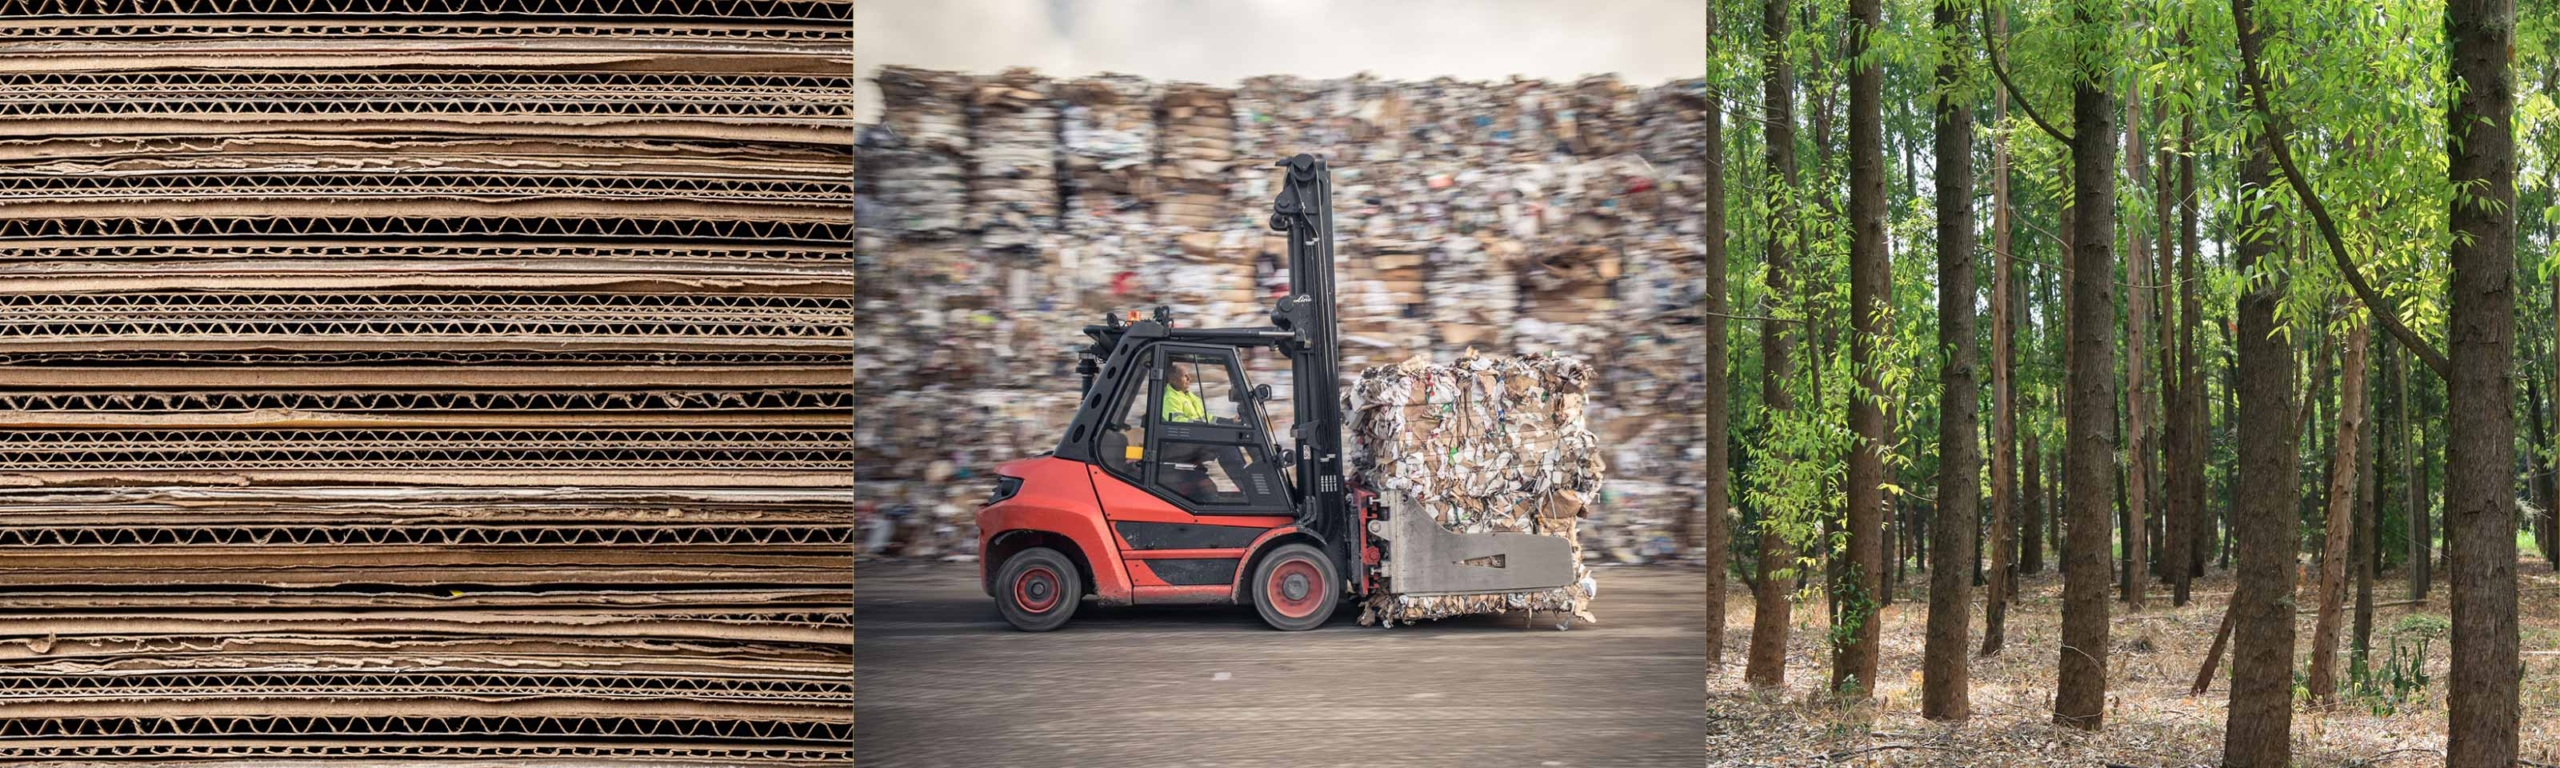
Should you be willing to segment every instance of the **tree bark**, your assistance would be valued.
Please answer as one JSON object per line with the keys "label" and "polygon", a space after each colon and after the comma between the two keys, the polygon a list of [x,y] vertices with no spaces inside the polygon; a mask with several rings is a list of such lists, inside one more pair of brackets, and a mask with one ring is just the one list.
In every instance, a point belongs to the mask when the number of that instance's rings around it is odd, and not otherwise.
{"label": "tree bark", "polygon": [[1847,540],[1839,579],[1831,584],[1840,613],[1837,620],[1849,630],[1834,651],[1832,688],[1843,697],[1864,700],[1875,688],[1880,617],[1876,606],[1882,562],[1883,457],[1886,451],[1882,388],[1877,369],[1878,345],[1889,331],[1885,324],[1891,277],[1885,246],[1885,214],[1881,108],[1882,64],[1867,55],[1881,26],[1880,0],[1851,0],[1849,45],[1845,60],[1849,68],[1849,199],[1851,295],[1849,344],[1854,387],[1848,402],[1850,426],[1859,439],[1847,462],[1846,513]]}
{"label": "tree bark", "polygon": [[[2373,584],[2378,567],[2376,532],[2380,509],[2377,491],[2376,453],[2378,425],[2378,397],[2369,393],[2362,400],[2355,466],[2357,482],[2355,526],[2352,542],[2351,566],[2355,573],[2355,602],[2350,669],[2367,669],[2374,609]],[[2368,393],[2380,392],[2379,384],[2366,387]],[[2386,335],[2382,340],[2386,345],[2390,338]]]}
{"label": "tree bark", "polygon": [[2420,446],[2417,442],[2412,418],[2412,403],[2415,393],[2409,386],[2407,356],[2397,356],[2394,361],[2394,372],[2400,397],[2397,405],[2401,448],[2399,455],[2403,480],[2405,537],[2407,546],[2405,570],[2409,600],[2425,599],[2430,591],[2430,539],[2427,523],[2428,513],[2423,476],[2419,475],[2417,462]]}
{"label": "tree bark", "polygon": [[[2068,462],[2071,523],[2067,535],[2062,630],[2054,721],[2059,725],[2093,731],[2103,728],[2109,629],[2107,592],[2108,508],[2114,494],[2114,351],[2111,337],[2114,282],[2116,109],[2104,75],[2089,73],[2073,79],[2074,132],[2071,143],[2075,224],[2072,279],[2071,358],[2066,386],[2070,394]],[[2107,29],[2116,20],[2099,16],[2102,7],[2092,0],[2072,3],[2074,29]],[[2095,52],[2084,54],[2102,62],[2111,56]]]}
{"label": "tree bark", "polygon": [[[1931,542],[1933,560],[1950,563],[1972,546],[1979,494],[1977,360],[1972,187],[1972,120],[1970,110],[1941,90],[1934,106],[1938,268],[1938,344],[1946,356],[1941,371],[1943,399],[1938,444],[1940,459],[1937,495],[1943,515]],[[1955,720],[1969,717],[1969,673],[1970,583],[1960,569],[1940,568],[1932,572],[1924,646],[1922,716],[1934,720]],[[1938,0],[1932,22],[1942,35],[1965,24],[1964,8],[1955,0]],[[1941,50],[1936,75],[1938,82],[1960,81],[1964,75],[1957,50]],[[1995,191],[1999,153],[1995,148]],[[1995,209],[1995,223],[2006,213]],[[2005,263],[1995,243],[1995,258]]]}
{"label": "tree bark", "polygon": [[2515,160],[2513,130],[2514,92],[2510,60],[2514,50],[2515,4],[2512,0],[2447,0],[2445,25],[2455,102],[2448,114],[2449,182],[2457,194],[2450,213],[2449,356],[2447,369],[2446,528],[2451,537],[2451,655],[2464,663],[2453,665],[2449,686],[2448,768],[2505,768],[2518,757],[2520,657],[2516,607],[2518,567],[2515,537],[2513,367],[2515,339]]}
{"label": "tree bark", "polygon": [[[1994,350],[1991,368],[1994,413],[1991,456],[1992,500],[1984,546],[1988,551],[1985,573],[1985,620],[1994,629],[1986,631],[1981,649],[1982,656],[1997,655],[2004,641],[2005,613],[2014,581],[2010,568],[2012,512],[2015,502],[2014,322],[2009,294],[2013,289],[2013,256],[2008,249],[2004,147],[1994,144],[1994,266],[1992,307],[1993,317],[1992,340]],[[1970,291],[1972,283],[1968,281],[1964,307],[1966,343],[1971,343],[1973,309]],[[2006,34],[2005,17],[1997,19],[2001,34]]]}
{"label": "tree bark", "polygon": [[2020,573],[2032,575],[2041,572],[2043,557],[2045,495],[2043,491],[2042,472],[2042,458],[2038,437],[2034,432],[2027,432],[2022,438],[2022,453],[2024,457],[2024,495],[2023,502],[2024,522],[2021,539]]}
{"label": "tree bark", "polygon": [[[1706,360],[1702,385],[1706,411],[1703,432],[1705,483],[1700,531],[1707,575],[1705,612],[1708,619],[1706,643],[1707,666],[1722,666],[1730,531],[1728,520],[1730,493],[1727,434],[1729,428],[1727,306],[1726,216],[1724,198],[1724,146],[1721,123],[1724,96],[1715,79],[1709,78],[1706,100],[1706,167],[1704,197],[1706,240],[1703,331]],[[1711,42],[1716,36],[1716,12],[1712,6],[1707,13],[1706,33]]]}
{"label": "tree bark", "polygon": [[2314,645],[2306,684],[2315,705],[2334,704],[2337,684],[2337,649],[2344,608],[2347,570],[2356,514],[2357,454],[2364,427],[2364,388],[2370,335],[2368,326],[2360,324],[2350,332],[2341,358],[2341,380],[2338,385],[2337,428],[2332,442],[2333,454],[2326,512],[2320,573],[2318,610],[2314,631]]}
{"label": "tree bark", "polygon": [[[2235,344],[2239,355],[2239,465],[2235,477],[2261,480],[2235,484],[2234,522],[2237,536],[2237,580],[2230,610],[2233,614],[2233,671],[2226,730],[2224,765],[2228,768],[2286,768],[2290,763],[2291,675],[2295,628],[2293,544],[2298,537],[2296,443],[2292,346],[2277,335],[2276,307],[2284,290],[2275,280],[2250,279],[2239,301]],[[2278,254],[2267,233],[2253,232],[2277,215],[2260,204],[2241,208],[2236,267],[2245,276]],[[2273,172],[2261,134],[2249,135],[2239,176],[2244,196],[2252,198],[2273,186]],[[2232,0],[2233,14],[2241,25],[2248,25],[2250,0]]]}
{"label": "tree bark", "polygon": [[2206,385],[2198,342],[2198,328],[2202,323],[2197,253],[2199,248],[2199,215],[2195,205],[2194,119],[2191,113],[2181,117],[2176,205],[2179,211],[2179,287],[2181,318],[2178,329],[2179,370],[2178,405],[2171,413],[2171,442],[2179,447],[2179,459],[2169,476],[2175,480],[2177,509],[2170,518],[2169,559],[2172,564],[2173,606],[2184,606],[2190,601],[2192,577],[2202,575],[2209,525],[2205,525],[2206,429]]}
{"label": "tree bark", "polygon": [[[2148,436],[2150,383],[2146,376],[2146,348],[2150,310],[2150,257],[2146,239],[2128,232],[2126,271],[2129,285],[2126,314],[2124,411],[2127,448],[2124,462],[2126,503],[2123,520],[2123,600],[2136,612],[2144,607],[2147,583],[2147,513],[2150,500],[2149,461],[2152,444]],[[2124,149],[2126,170],[2137,195],[2147,183],[2141,129],[2139,86],[2128,89],[2125,107]]]}
{"label": "tree bark", "polygon": [[[1765,518],[1758,534],[1758,574],[1754,590],[1754,625],[1747,657],[1745,680],[1756,689],[1783,688],[1785,680],[1785,658],[1791,611],[1787,580],[1773,575],[1794,566],[1794,553],[1778,530]],[[1797,182],[1792,96],[1795,89],[1792,66],[1784,51],[1789,21],[1789,0],[1764,0],[1764,130],[1769,176],[1791,189]],[[1794,339],[1790,323],[1766,322],[1761,335],[1763,366],[1763,402],[1772,419],[1792,409],[1792,398],[1785,385],[1792,374]],[[1783,237],[1769,237],[1765,266],[1767,286],[1764,314],[1775,317],[1791,293],[1792,256]],[[1795,221],[1786,190],[1768,190],[1774,221]]]}

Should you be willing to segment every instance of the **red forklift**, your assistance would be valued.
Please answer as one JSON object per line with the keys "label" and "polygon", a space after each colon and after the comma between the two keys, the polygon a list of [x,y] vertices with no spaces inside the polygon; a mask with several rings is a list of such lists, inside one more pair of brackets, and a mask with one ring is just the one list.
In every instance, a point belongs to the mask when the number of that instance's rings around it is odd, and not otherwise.
{"label": "red forklift", "polygon": [[[983,586],[1008,622],[1026,632],[1063,627],[1088,597],[1100,605],[1251,604],[1274,629],[1307,630],[1326,624],[1343,604],[1380,592],[1423,595],[1534,591],[1561,587],[1574,580],[1570,543],[1558,537],[1519,533],[1466,534],[1450,531],[1419,510],[1406,515],[1402,498],[1381,498],[1346,482],[1333,267],[1334,237],[1329,168],[1322,158],[1302,153],[1277,163],[1284,173],[1269,225],[1288,236],[1290,291],[1274,306],[1269,328],[1178,329],[1164,306],[1147,318],[1106,315],[1104,324],[1082,329],[1094,342],[1078,354],[1083,393],[1072,421],[1052,452],[999,465],[996,490],[977,512]],[[1248,382],[1239,352],[1249,348],[1273,348],[1290,362],[1294,419],[1286,448],[1265,429],[1263,409],[1273,390]]]}

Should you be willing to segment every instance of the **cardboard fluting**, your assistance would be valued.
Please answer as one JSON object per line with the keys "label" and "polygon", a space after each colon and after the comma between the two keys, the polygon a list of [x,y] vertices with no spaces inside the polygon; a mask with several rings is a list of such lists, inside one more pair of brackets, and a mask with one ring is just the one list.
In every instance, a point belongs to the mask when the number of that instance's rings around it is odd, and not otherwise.
{"label": "cardboard fluting", "polygon": [[[0,592],[0,764],[36,766],[141,761],[513,764],[554,761],[839,766],[850,759],[854,156],[851,1],[827,0],[115,0],[75,3],[0,0]],[[920,163],[901,172],[949,184],[911,201],[952,229],[966,212],[968,165]],[[914,125],[918,151],[954,158],[968,137]]]}

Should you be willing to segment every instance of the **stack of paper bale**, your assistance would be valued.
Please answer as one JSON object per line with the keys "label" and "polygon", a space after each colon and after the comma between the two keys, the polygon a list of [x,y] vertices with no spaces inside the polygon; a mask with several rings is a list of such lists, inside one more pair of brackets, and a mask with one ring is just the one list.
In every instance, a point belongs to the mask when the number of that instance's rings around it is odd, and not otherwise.
{"label": "stack of paper bale", "polygon": [[861,172],[876,183],[876,200],[896,213],[888,226],[908,237],[943,237],[961,229],[969,190],[963,161],[970,148],[965,111],[971,88],[969,79],[958,74],[902,67],[885,67],[876,79],[882,95],[885,119],[864,134]]}
{"label": "stack of paper bale", "polygon": [[1060,206],[1057,166],[1059,108],[1048,79],[1022,68],[976,81],[970,102],[971,146],[970,210],[964,227],[980,233],[978,244],[985,249],[1022,253],[1035,250],[1041,233],[1053,228]]}
{"label": "stack of paper bale", "polygon": [[1158,141],[1155,112],[1161,89],[1149,81],[1129,75],[1107,74],[1068,82],[1059,89],[1065,103],[1062,136],[1071,193],[1067,208],[1067,218],[1112,216],[1138,208],[1152,197],[1153,179],[1150,175]]}
{"label": "stack of paper bale", "polygon": [[0,417],[0,654],[0,764],[456,760],[485,765],[577,762],[839,765],[850,759],[851,333],[853,298],[851,3],[838,0],[594,0],[569,6],[490,0],[348,0],[326,15],[293,0],[0,2],[0,78]]}
{"label": "stack of paper bale", "polygon": [[1449,530],[1466,533],[1517,532],[1559,536],[1576,542],[1575,584],[1545,591],[1472,595],[1404,595],[1391,582],[1363,604],[1362,623],[1407,621],[1511,610],[1552,611],[1591,621],[1589,603],[1594,588],[1581,563],[1577,523],[1600,492],[1605,464],[1598,441],[1586,426],[1585,407],[1594,372],[1579,360],[1551,355],[1516,358],[1483,357],[1470,351],[1448,365],[1434,365],[1420,358],[1364,371],[1351,393],[1352,474],[1365,489],[1402,499],[1405,511],[1424,511]]}
{"label": "stack of paper bale", "polygon": [[1269,162],[1260,155],[1239,153],[1233,91],[1189,83],[1175,83],[1167,87],[1162,103],[1161,153],[1154,161],[1157,221],[1165,226],[1199,230],[1219,229],[1227,223],[1250,219],[1231,208],[1228,198],[1230,183],[1236,165],[1251,166]]}
{"label": "stack of paper bale", "polygon": [[[1025,454],[1054,446],[1075,394],[1074,354],[1102,313],[1173,307],[1177,324],[1195,327],[1265,324],[1270,301],[1289,285],[1283,240],[1266,228],[1279,160],[1301,151],[1326,155],[1334,172],[1339,308],[1345,376],[1419,356],[1447,365],[1471,347],[1492,355],[1558,352],[1592,365],[1590,424],[1619,474],[1580,525],[1593,559],[1639,561],[1668,556],[1668,536],[1695,492],[1694,371],[1704,358],[1693,309],[1700,279],[1703,82],[1692,80],[1637,90],[1614,79],[1396,82],[1364,76],[1330,79],[1251,77],[1228,89],[1178,82],[1151,88],[1124,76],[1062,81],[1049,100],[1066,117],[1058,130],[1069,203],[1062,218],[1035,240],[1037,258],[995,250],[986,234],[921,242],[868,223],[859,302],[865,330],[857,344],[865,379],[919,394],[875,400],[866,387],[861,450],[867,530],[895,533],[871,551],[895,555],[966,556],[974,541],[966,516],[998,454],[967,435],[1004,435]],[[1139,131],[1130,95],[1159,92],[1152,127],[1158,140],[1133,179],[1104,171],[1130,158],[1113,130]],[[1248,375],[1276,391],[1265,411],[1285,429],[1292,400],[1285,361],[1269,353],[1247,352]],[[899,106],[889,105],[882,122],[899,126]]]}

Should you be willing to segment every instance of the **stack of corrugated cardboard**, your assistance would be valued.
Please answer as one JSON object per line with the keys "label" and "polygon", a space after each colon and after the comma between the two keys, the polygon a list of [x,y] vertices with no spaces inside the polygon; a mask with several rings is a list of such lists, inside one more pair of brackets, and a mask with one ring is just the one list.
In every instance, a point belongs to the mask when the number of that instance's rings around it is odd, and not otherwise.
{"label": "stack of corrugated cardboard", "polygon": [[[864,380],[916,394],[896,398],[865,391],[861,473],[879,553],[964,557],[974,542],[967,511],[990,485],[992,463],[1053,446],[1074,402],[1079,329],[1113,313],[1172,305],[1179,325],[1263,325],[1271,298],[1287,284],[1284,242],[1265,227],[1275,191],[1273,162],[1300,151],[1327,155],[1333,169],[1345,377],[1421,355],[1446,364],[1470,347],[1501,356],[1556,350],[1594,365],[1591,424],[1618,473],[1581,527],[1593,559],[1644,560],[1669,555],[1671,525],[1697,503],[1695,418],[1696,367],[1704,362],[1692,304],[1701,278],[1697,160],[1679,157],[1702,142],[1703,85],[1694,80],[1637,90],[1605,76],[1565,84],[1538,80],[1393,82],[1364,77],[1323,80],[1251,77],[1232,90],[1172,82],[1162,89],[1148,169],[1152,200],[1111,190],[1118,181],[1068,173],[1069,199],[1111,201],[1103,215],[1075,212],[1042,239],[1032,264],[986,252],[979,237],[942,240],[879,228],[866,230],[862,299]],[[1249,354],[1248,373],[1276,391],[1265,412],[1286,426],[1292,395],[1282,359]],[[1097,153],[1071,120],[1059,137],[1071,169]],[[1004,434],[1022,453],[1000,455],[963,436]],[[1058,100],[1072,117],[1082,98],[1071,84]],[[1139,93],[1136,82],[1113,79],[1112,93]],[[978,398],[1010,404],[1001,410],[968,406]],[[874,204],[887,192],[873,185],[859,195]]]}
{"label": "stack of corrugated cardboard", "polygon": [[445,759],[837,764],[849,759],[852,337],[851,4],[840,0],[590,0],[567,6],[487,0],[345,0],[329,15],[291,0],[0,2],[0,307],[0,619],[0,762],[16,765],[124,760]]}

